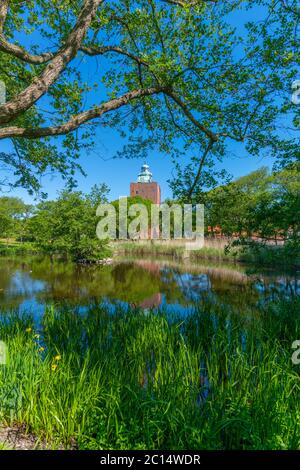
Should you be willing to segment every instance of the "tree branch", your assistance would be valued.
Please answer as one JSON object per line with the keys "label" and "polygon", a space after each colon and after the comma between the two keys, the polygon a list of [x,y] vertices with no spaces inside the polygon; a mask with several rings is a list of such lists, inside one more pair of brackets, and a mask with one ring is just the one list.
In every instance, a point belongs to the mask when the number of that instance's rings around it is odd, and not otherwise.
{"label": "tree branch", "polygon": [[105,46],[101,47],[89,46],[82,46],[81,45],[80,50],[90,56],[93,56],[102,55],[108,52],[115,52],[122,55],[126,56],[132,59],[138,63],[147,67],[149,67],[149,64],[145,61],[136,55],[129,52],[117,46]]}
{"label": "tree branch", "polygon": [[190,121],[198,128],[210,138],[213,142],[217,142],[218,140],[218,136],[210,130],[208,129],[199,122],[193,115],[186,104],[184,102],[177,94],[172,91],[168,89],[165,93],[172,98],[182,110],[183,112]]}
{"label": "tree branch", "polygon": [[291,13],[292,13],[300,18],[300,8],[293,7],[288,4],[287,1],[288,0],[280,0],[282,5],[285,10]]}
{"label": "tree branch", "polygon": [[14,56],[27,63],[39,65],[46,63],[53,59],[56,55],[53,53],[45,53],[38,55],[33,55],[29,53],[21,47],[13,44],[6,40],[3,34],[0,34],[0,51]]}
{"label": "tree branch", "polygon": [[215,3],[219,0],[162,0],[163,2],[182,7],[191,6],[196,6],[197,4],[206,3]]}
{"label": "tree branch", "polygon": [[56,80],[69,63],[75,56],[96,13],[98,7],[104,0],[85,0],[84,5],[74,27],[68,37],[65,44],[46,67],[40,76],[33,80],[31,85],[13,99],[0,107],[0,124],[5,124],[10,122],[20,114],[28,109],[42,96],[47,92],[49,88]]}
{"label": "tree branch", "polygon": [[206,158],[208,154],[212,148],[214,144],[214,141],[210,140],[204,153],[202,156],[196,176],[193,183],[188,192],[187,197],[189,198],[191,197],[198,182],[200,178],[201,174]]}
{"label": "tree branch", "polygon": [[42,128],[30,128],[8,127],[0,129],[0,139],[16,137],[22,137],[34,139],[49,136],[54,136],[66,134],[79,128],[83,124],[101,116],[109,112],[117,109],[127,104],[131,101],[135,99],[160,93],[165,90],[162,88],[156,88],[152,88],[140,89],[129,92],[118,98],[106,102],[101,105],[72,117],[69,121],[58,126],[53,126]]}
{"label": "tree branch", "polygon": [[2,33],[8,11],[9,0],[1,0],[0,9],[0,33]]}

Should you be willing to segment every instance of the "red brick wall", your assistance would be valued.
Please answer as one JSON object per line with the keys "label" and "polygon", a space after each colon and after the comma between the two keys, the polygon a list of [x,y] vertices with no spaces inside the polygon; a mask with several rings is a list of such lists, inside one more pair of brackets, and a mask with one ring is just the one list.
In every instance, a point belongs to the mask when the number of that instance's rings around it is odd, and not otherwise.
{"label": "red brick wall", "polygon": [[160,187],[157,182],[154,182],[150,183],[131,183],[130,186],[130,197],[139,196],[143,198],[151,200],[154,204],[160,204],[161,202],[161,192]]}

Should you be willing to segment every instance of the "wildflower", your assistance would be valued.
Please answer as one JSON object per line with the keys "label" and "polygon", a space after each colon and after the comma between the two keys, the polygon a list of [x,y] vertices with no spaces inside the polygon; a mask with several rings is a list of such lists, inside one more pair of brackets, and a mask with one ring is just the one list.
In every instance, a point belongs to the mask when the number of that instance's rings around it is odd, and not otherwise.
{"label": "wildflower", "polygon": [[57,369],[57,364],[52,364],[51,366],[51,370],[54,371]]}
{"label": "wildflower", "polygon": [[53,358],[57,361],[61,360],[61,355],[57,355]]}
{"label": "wildflower", "polygon": [[27,327],[25,331],[28,333],[30,333],[32,330],[32,328],[28,327],[28,329]]}
{"label": "wildflower", "polygon": [[39,350],[39,352],[42,352],[46,349],[44,347],[40,347]]}
{"label": "wildflower", "polygon": [[34,337],[35,339],[39,339],[40,337],[40,335],[39,334],[35,334]]}

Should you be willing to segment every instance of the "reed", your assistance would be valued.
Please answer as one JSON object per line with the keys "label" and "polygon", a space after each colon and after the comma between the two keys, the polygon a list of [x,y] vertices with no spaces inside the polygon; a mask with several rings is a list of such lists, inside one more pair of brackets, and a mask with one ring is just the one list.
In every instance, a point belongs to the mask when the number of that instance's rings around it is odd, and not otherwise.
{"label": "reed", "polygon": [[111,244],[113,251],[118,254],[134,255],[145,256],[143,255],[162,256],[170,256],[181,259],[188,257],[192,260],[205,259],[223,260],[236,258],[236,256],[230,253],[226,254],[225,252],[225,248],[228,243],[228,240],[222,239],[212,239],[206,238],[205,241],[204,247],[198,250],[194,250],[186,251],[186,240],[147,240],[125,241],[121,242],[117,241]]}
{"label": "reed", "polygon": [[186,319],[171,313],[118,307],[112,310],[102,305],[93,306],[84,314],[70,308],[48,307],[39,327],[35,325],[31,316],[21,316],[15,312],[3,312],[0,318],[0,338],[7,343],[9,354],[8,364],[0,367],[0,420],[4,425],[21,426],[52,448],[111,449],[300,449],[299,367],[291,362],[293,340],[300,339],[300,298],[291,298],[261,306],[259,316],[250,311],[243,312],[207,301],[200,303]]}

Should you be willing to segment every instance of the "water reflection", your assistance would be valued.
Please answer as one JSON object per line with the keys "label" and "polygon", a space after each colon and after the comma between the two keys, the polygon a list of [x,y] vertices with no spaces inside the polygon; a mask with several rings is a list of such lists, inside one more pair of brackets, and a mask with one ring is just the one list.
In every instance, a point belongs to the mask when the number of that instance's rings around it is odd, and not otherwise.
{"label": "water reflection", "polygon": [[202,265],[179,264],[168,260],[120,260],[110,266],[79,266],[46,257],[10,258],[2,257],[0,261],[0,306],[1,310],[18,308],[22,310],[30,309],[36,313],[42,313],[46,303],[66,303],[81,307],[104,300],[110,303],[120,302],[130,305],[139,306],[145,309],[161,306],[187,312],[193,307],[194,303],[208,296],[217,302],[246,308],[257,306],[260,302],[273,299],[280,293],[288,296],[300,293],[300,285],[299,274],[254,273],[248,271],[247,266],[223,264],[214,265],[210,264]]}

